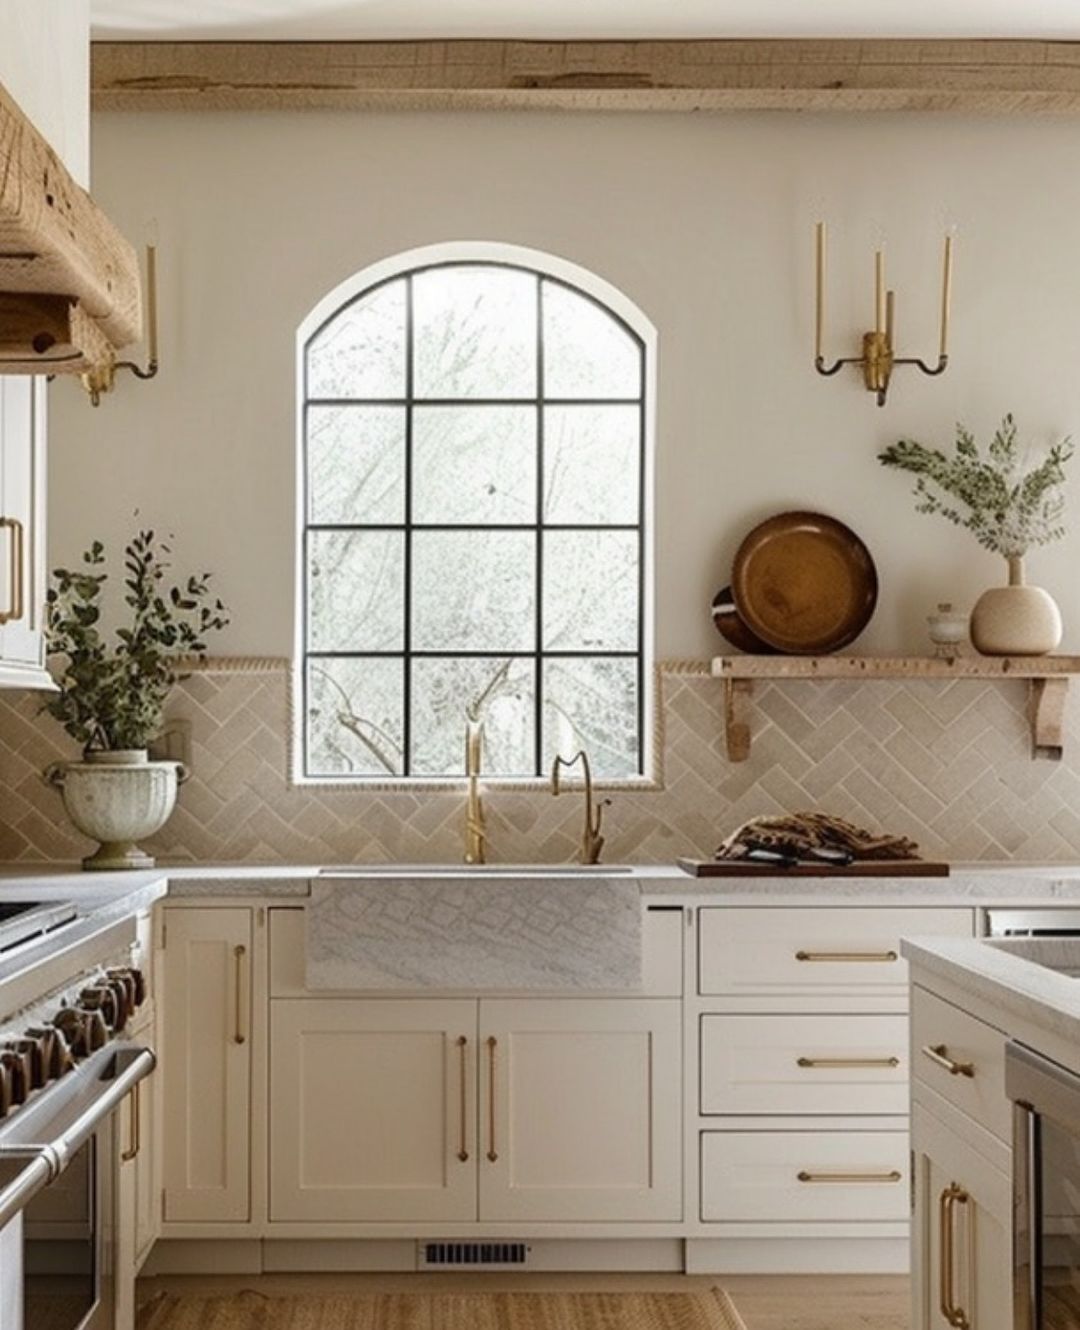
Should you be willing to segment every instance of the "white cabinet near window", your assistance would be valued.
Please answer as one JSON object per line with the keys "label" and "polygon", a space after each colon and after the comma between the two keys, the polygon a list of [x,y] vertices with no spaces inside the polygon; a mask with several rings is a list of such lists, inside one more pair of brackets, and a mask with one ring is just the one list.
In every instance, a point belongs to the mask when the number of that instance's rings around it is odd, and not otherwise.
{"label": "white cabinet near window", "polygon": [[480,1108],[480,1216],[491,1221],[673,1221],[682,1218],[680,1003],[673,1000],[517,999],[480,1002],[481,1103]]}
{"label": "white cabinet near window", "polygon": [[470,1221],[476,1218],[476,1000],[405,999],[401,1000],[323,999],[273,1001],[271,1024],[270,1216],[272,1221]]}
{"label": "white cabinet near window", "polygon": [[251,1165],[250,1155],[252,994],[251,989],[252,910],[245,908],[184,907],[165,910],[163,1047],[160,1091],[163,1096],[163,1177],[165,1222],[247,1221],[250,1217]]}
{"label": "white cabinet near window", "polygon": [[38,376],[0,376],[0,686],[37,689],[54,687],[45,668],[44,602],[46,579],[45,550],[45,433],[46,383]]}

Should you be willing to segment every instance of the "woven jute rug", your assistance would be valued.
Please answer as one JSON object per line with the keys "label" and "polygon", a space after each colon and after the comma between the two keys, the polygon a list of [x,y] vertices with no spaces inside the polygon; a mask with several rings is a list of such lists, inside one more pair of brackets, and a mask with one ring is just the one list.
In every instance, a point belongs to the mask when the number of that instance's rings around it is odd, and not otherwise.
{"label": "woven jute rug", "polygon": [[747,1330],[727,1296],[721,1289],[686,1292],[604,1292],[380,1293],[324,1296],[268,1296],[250,1291],[221,1297],[162,1294],[140,1311],[138,1330]]}

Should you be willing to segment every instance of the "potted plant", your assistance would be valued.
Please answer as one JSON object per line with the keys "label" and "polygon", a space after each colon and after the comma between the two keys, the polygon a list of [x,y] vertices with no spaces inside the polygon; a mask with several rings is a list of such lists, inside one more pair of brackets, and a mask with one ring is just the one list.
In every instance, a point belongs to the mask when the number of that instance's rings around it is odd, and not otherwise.
{"label": "potted plant", "polygon": [[878,454],[882,464],[915,474],[916,511],[942,514],[948,521],[968,529],[985,548],[1007,559],[1009,585],[986,590],[974,606],[971,621],[971,639],[977,650],[988,655],[1042,655],[1056,649],[1062,638],[1062,621],[1056,602],[1043,588],[1025,585],[1024,558],[1030,549],[1063,537],[1065,467],[1074,451],[1067,437],[1033,461],[1019,443],[1017,428],[1011,414],[1004,417],[984,457],[970,432],[959,424],[953,455],[903,438]]}
{"label": "potted plant", "polygon": [[183,659],[206,657],[205,635],[229,623],[224,605],[211,594],[209,573],[172,584],[168,578],[170,549],[150,531],[140,531],[124,549],[124,604],[128,611],[109,641],[102,629],[102,594],[108,578],[104,545],[96,540],[83,555],[81,568],[54,570],[46,600],[46,635],[51,667],[59,689],[43,706],[82,747],[82,761],[54,764],[44,774],[62,792],[65,808],[78,829],[101,844],[99,850],[82,862],[85,869],[151,868],[155,862],[136,842],[158,830],[172,813],[181,774],[179,762],[148,760],[147,746],[161,732],[164,706],[174,685],[182,678]]}

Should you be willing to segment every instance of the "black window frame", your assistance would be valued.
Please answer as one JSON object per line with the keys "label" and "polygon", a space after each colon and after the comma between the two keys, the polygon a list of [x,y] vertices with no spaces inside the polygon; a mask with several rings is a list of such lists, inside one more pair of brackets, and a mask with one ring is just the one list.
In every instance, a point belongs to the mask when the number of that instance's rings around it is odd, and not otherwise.
{"label": "black window frame", "polygon": [[[299,482],[300,548],[298,597],[300,618],[298,682],[300,700],[298,731],[301,780],[312,783],[362,785],[411,784],[440,785],[462,780],[465,773],[412,772],[412,660],[417,659],[458,659],[527,660],[533,663],[533,772],[486,774],[485,781],[508,784],[545,780],[543,670],[547,659],[618,659],[635,661],[636,765],[631,773],[596,778],[597,785],[644,781],[650,747],[645,730],[649,711],[649,668],[648,617],[650,457],[650,343],[635,326],[598,296],[569,279],[524,263],[494,258],[450,258],[404,267],[357,289],[306,334],[299,350],[302,379]],[[430,271],[448,268],[502,269],[526,274],[536,279],[536,393],[530,397],[416,397],[414,389],[414,278]],[[412,642],[412,535],[418,531],[534,532],[536,565],[534,649],[517,651],[413,649]],[[536,412],[536,521],[532,523],[425,523],[412,521],[414,409],[441,406],[533,407]],[[638,581],[636,650],[544,650],[543,639],[544,536],[547,531],[629,531],[637,534]],[[313,650],[309,598],[310,532],[390,531],[404,534],[403,636],[400,650]],[[312,408],[353,406],[403,408],[405,412],[404,519],[398,523],[323,523],[310,521],[309,414]],[[637,522],[631,523],[553,523],[544,521],[545,406],[633,406],[638,412]],[[309,742],[309,662],[320,659],[388,659],[402,662],[402,769],[394,773],[317,772],[311,769]],[[405,392],[403,397],[312,397],[309,388],[309,352],[320,335],[354,305],[398,281],[405,284]],[[620,326],[634,344],[638,359],[638,393],[631,397],[554,397],[544,393],[544,290],[550,286],[560,287],[587,301]]]}

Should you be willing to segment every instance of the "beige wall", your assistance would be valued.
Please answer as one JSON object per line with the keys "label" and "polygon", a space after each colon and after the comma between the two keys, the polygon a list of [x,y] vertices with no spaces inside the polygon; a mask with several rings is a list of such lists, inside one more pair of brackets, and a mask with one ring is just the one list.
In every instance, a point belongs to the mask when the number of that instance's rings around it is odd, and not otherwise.
{"label": "beige wall", "polygon": [[[916,116],[313,114],[109,115],[94,118],[95,194],[125,232],[137,237],[149,217],[160,223],[163,372],[149,385],[128,380],[95,412],[72,383],[53,385],[51,508],[53,558],[69,558],[95,535],[117,542],[140,520],[173,532],[190,563],[215,569],[236,618],[222,651],[286,655],[292,640],[294,329],[321,295],[355,270],[396,251],[448,239],[491,239],[535,246],[589,267],[625,291],[658,325],[660,341],[657,483],[657,655],[707,657],[718,645],[706,611],[740,537],[759,518],[793,505],[822,509],[852,523],[871,546],[882,577],[881,607],[861,647],[920,650],[925,612],[940,598],[969,603],[1003,571],[963,533],[913,512],[905,479],[881,470],[874,452],[902,432],[944,442],[960,418],[984,435],[1007,409],[1038,439],[1073,430],[1080,415],[1080,123],[1070,119],[970,119]],[[812,221],[824,214],[832,225],[831,352],[848,354],[870,318],[871,247],[884,238],[897,290],[901,351],[934,354],[941,230],[958,228],[953,365],[940,381],[898,370],[889,406],[879,411],[850,370],[830,381],[812,371]],[[1080,532],[1031,561],[1030,574],[1057,594],[1070,627],[1068,645],[1080,651],[1080,591],[1074,574]]]}
{"label": "beige wall", "polygon": [[89,0],[4,0],[0,17],[0,82],[52,145],[77,181],[87,187],[89,175]]}

